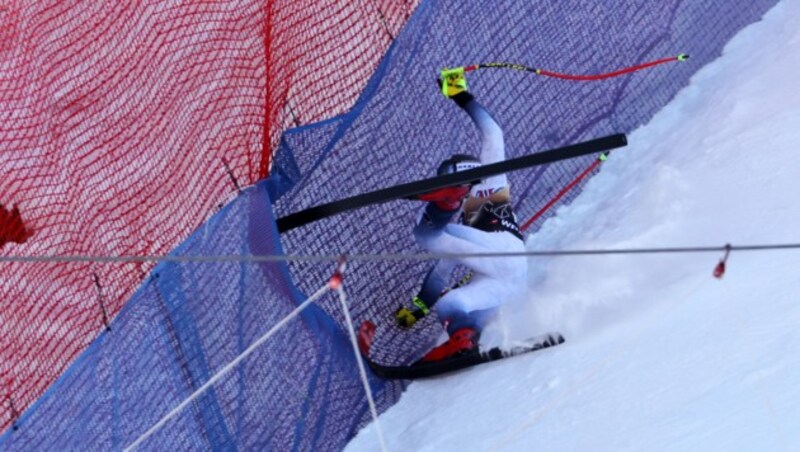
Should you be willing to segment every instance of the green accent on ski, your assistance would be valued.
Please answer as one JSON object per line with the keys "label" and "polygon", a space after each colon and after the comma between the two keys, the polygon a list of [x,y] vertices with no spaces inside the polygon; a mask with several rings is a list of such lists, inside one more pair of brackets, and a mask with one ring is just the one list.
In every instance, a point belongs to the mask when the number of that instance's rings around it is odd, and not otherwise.
{"label": "green accent on ski", "polygon": [[601,162],[605,162],[608,158],[608,155],[605,153],[601,153],[599,157],[598,158]]}
{"label": "green accent on ski", "polygon": [[428,307],[422,299],[417,296],[416,296],[412,298],[412,303],[424,313],[422,314],[428,315],[430,311]]}
{"label": "green accent on ski", "polygon": [[677,56],[677,60],[680,61],[684,61],[688,59],[689,57],[689,55],[685,54],[682,53]]}

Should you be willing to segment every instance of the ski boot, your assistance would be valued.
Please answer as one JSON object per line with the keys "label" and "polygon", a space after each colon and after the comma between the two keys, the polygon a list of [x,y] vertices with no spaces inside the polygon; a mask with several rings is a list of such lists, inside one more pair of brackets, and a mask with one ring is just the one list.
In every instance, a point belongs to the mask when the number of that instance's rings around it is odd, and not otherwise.
{"label": "ski boot", "polygon": [[419,362],[434,362],[478,352],[479,332],[472,328],[466,327],[454,331],[446,342],[434,348],[423,357]]}

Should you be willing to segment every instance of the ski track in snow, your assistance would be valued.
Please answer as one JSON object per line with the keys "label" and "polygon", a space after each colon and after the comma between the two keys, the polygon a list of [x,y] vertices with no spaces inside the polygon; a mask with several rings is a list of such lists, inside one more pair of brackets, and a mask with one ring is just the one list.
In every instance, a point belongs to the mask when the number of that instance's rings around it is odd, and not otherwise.
{"label": "ski track in snow", "polygon": [[[721,254],[705,253],[532,258],[528,301],[506,309],[484,335],[487,342],[505,342],[551,329],[564,332],[568,342],[553,349],[411,384],[399,403],[380,417],[389,450],[439,451],[460,450],[670,451],[683,450],[800,450],[800,272],[800,251],[732,252],[723,281],[710,275]],[[797,80],[800,68],[800,1],[783,1],[759,22],[745,28],[727,45],[721,58],[699,71],[684,90],[648,124],[630,134],[628,147],[615,152],[572,205],[564,207],[527,243],[530,250],[770,244],[800,242],[800,92]],[[367,426],[348,446],[347,451],[379,450],[374,424]]]}

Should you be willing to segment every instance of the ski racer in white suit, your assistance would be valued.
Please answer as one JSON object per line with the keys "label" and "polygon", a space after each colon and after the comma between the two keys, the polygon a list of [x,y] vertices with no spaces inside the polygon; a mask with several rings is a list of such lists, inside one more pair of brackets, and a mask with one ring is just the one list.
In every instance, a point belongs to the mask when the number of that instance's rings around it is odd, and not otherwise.
{"label": "ski racer in white suit", "polygon": [[[410,326],[435,304],[435,308],[449,335],[448,341],[427,353],[421,361],[437,361],[461,354],[476,352],[481,330],[499,306],[524,297],[527,275],[527,259],[523,256],[468,257],[440,260],[426,277],[419,295],[414,298],[415,310],[402,308],[395,313],[400,326]],[[422,195],[420,199],[429,201],[414,229],[416,242],[432,253],[445,254],[507,253],[524,252],[524,242],[511,205],[510,189],[506,174],[489,177],[474,186],[450,187]],[[465,155],[456,155],[440,164],[438,174],[447,174],[505,160],[505,147],[502,129],[481,104],[468,92],[462,68],[453,70],[443,71],[443,93],[465,111],[476,125],[481,137],[479,160]],[[472,275],[469,283],[443,293],[449,284],[453,269],[457,263],[470,268]],[[450,222],[462,208],[461,224]]]}

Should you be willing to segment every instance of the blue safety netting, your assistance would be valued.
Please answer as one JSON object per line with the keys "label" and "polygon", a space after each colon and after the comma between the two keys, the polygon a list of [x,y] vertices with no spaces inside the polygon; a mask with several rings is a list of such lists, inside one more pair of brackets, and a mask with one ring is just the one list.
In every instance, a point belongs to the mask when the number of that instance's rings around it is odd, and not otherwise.
{"label": "blue safety netting", "polygon": [[[496,61],[514,62],[564,72],[593,74],[686,51],[691,60],[603,81],[584,83],[550,79],[508,70],[480,70],[469,75],[470,89],[503,126],[511,158],[616,132],[631,132],[662,108],[700,67],[719,56],[723,45],[742,27],[760,18],[777,0],[756,0],[733,6],[725,0],[687,1],[470,2],[423,1],[390,49],[354,108],[348,114],[285,132],[270,180],[242,193],[180,246],[173,256],[410,253],[418,252],[409,233],[419,205],[408,201],[391,202],[326,219],[278,236],[273,218],[350,195],[430,176],[437,163],[452,153],[477,153],[477,134],[467,117],[439,93],[433,79],[441,67]],[[0,450],[78,450],[119,449],[131,443],[324,283],[334,270],[331,262],[213,262],[174,261],[159,264],[111,325],[36,404],[27,410],[0,439]],[[338,299],[329,294],[278,333],[142,445],[143,450],[339,450],[370,417]],[[416,291],[429,262],[407,259],[358,261],[349,264],[345,283],[356,322],[371,318],[379,323],[377,357],[388,362],[405,362],[439,335],[435,318],[429,318],[412,334],[391,327],[390,313]],[[518,215],[523,222],[595,158],[591,156],[510,174]],[[405,383],[370,380],[381,411],[397,401]],[[621,149],[611,158],[637,158]]]}
{"label": "blue safety netting", "polygon": [[[262,185],[248,189],[216,215],[171,255],[177,260],[160,263],[111,325],[41,399],[16,422],[16,430],[10,430],[0,441],[1,450],[112,450],[128,446],[223,367],[306,299],[290,282],[285,262],[180,261],[185,257],[252,255],[269,256],[282,254],[266,189]],[[145,450],[319,450],[344,441],[355,433],[368,414],[352,347],[347,336],[313,303],[232,371],[140,446]],[[384,396],[381,381],[373,381],[373,390],[382,398],[394,399],[398,395]],[[317,281],[317,289],[326,284],[335,267],[330,265],[330,274]]]}

